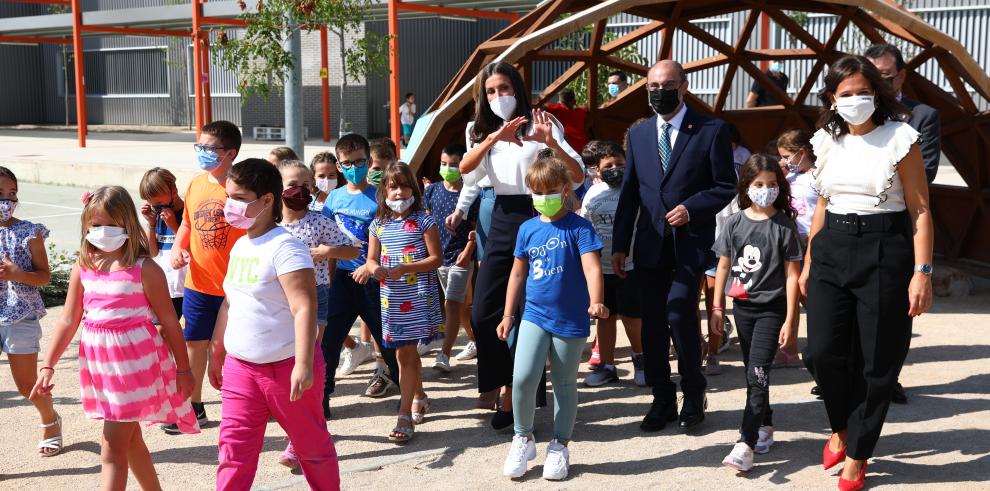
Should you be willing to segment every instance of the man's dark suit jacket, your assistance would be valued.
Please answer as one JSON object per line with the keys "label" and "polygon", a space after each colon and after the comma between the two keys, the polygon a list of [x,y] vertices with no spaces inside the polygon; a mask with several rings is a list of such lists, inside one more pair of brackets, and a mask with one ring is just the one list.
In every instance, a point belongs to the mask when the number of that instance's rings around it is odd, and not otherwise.
{"label": "man's dark suit jacket", "polygon": [[[667,173],[662,172],[658,147],[657,115],[629,129],[626,150],[626,169],[615,216],[613,251],[629,254],[631,244],[635,244],[633,255],[635,265],[650,268],[660,266],[664,240],[673,240],[677,265],[698,268],[707,266],[714,240],[715,215],[726,206],[735,195],[736,177],[728,127],[724,121],[708,117],[688,109],[675,140]],[[666,214],[681,203],[688,209],[690,220],[688,224],[674,228],[664,237]]]}
{"label": "man's dark suit jacket", "polygon": [[919,142],[924,162],[927,179],[929,184],[935,179],[938,169],[941,154],[940,149],[940,121],[937,111],[931,106],[906,98],[902,98],[901,102],[912,110],[912,116],[905,121],[922,135]]}

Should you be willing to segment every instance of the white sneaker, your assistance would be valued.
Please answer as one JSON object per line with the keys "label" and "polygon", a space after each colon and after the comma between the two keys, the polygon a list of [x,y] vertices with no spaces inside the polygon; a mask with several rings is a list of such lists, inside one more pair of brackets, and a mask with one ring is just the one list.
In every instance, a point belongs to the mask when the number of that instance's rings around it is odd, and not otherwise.
{"label": "white sneaker", "polygon": [[433,368],[441,371],[448,374],[451,370],[451,368],[448,354],[441,352],[436,356],[435,363],[433,364]]}
{"label": "white sneaker", "polygon": [[422,356],[426,354],[432,350],[432,347],[433,343],[426,344],[424,343],[420,343],[418,344],[417,345],[417,351],[420,356]]}
{"label": "white sneaker", "polygon": [[753,451],[757,454],[767,454],[774,442],[774,426],[760,426],[758,433],[758,440]]}
{"label": "white sneaker", "polygon": [[463,348],[459,354],[455,356],[455,360],[460,361],[464,361],[472,359],[477,356],[477,349],[476,345],[474,341],[469,341],[469,343]]}
{"label": "white sneaker", "polygon": [[513,478],[521,477],[528,469],[528,462],[536,458],[536,452],[535,439],[531,440],[524,436],[515,435],[512,440],[510,449],[503,466],[503,474],[508,477]]}
{"label": "white sneaker", "polygon": [[734,445],[732,452],[723,459],[722,464],[726,466],[731,467],[743,472],[749,471],[753,466],[753,451],[745,442],[739,442]]}
{"label": "white sneaker", "polygon": [[350,375],[362,364],[374,358],[373,350],[370,343],[358,342],[354,348],[350,349],[345,349],[342,355],[342,360],[339,372],[343,375]]}
{"label": "white sneaker", "polygon": [[543,470],[543,478],[549,480],[563,480],[568,476],[569,464],[569,451],[568,447],[561,444],[556,440],[552,440],[549,444]]}

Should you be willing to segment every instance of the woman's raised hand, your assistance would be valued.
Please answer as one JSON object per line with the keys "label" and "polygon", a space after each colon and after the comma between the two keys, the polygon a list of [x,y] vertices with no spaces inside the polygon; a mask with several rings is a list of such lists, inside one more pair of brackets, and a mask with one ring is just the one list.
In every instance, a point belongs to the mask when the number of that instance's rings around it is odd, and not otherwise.
{"label": "woman's raised hand", "polygon": [[517,135],[517,131],[520,126],[526,123],[526,118],[521,116],[504,123],[503,125],[496,134],[496,141],[503,141],[515,144],[522,147],[522,142]]}
{"label": "woman's raised hand", "polygon": [[524,140],[543,144],[551,146],[554,141],[553,131],[552,133],[553,123],[550,115],[545,111],[538,109],[533,109],[532,112],[534,130],[532,134],[525,137]]}

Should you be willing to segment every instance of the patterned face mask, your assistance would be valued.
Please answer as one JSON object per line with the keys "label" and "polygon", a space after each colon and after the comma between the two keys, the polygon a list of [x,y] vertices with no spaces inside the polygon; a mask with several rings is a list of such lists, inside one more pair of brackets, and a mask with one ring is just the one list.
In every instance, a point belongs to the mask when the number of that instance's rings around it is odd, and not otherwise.
{"label": "patterned face mask", "polygon": [[761,187],[763,188],[750,187],[746,193],[753,203],[763,208],[771,207],[779,195],[779,188],[773,187]]}
{"label": "patterned face mask", "polygon": [[17,205],[17,201],[9,200],[0,200],[0,221],[6,222],[12,218]]}

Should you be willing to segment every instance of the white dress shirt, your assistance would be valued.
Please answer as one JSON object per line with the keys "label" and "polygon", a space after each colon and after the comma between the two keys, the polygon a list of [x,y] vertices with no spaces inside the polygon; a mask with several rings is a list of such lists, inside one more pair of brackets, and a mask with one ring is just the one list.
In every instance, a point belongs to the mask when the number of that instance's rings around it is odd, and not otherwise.
{"label": "white dress shirt", "polygon": [[680,132],[680,128],[683,122],[687,109],[687,105],[682,103],[680,110],[669,121],[665,121],[663,117],[658,116],[657,121],[657,143],[659,143],[659,138],[661,134],[661,130],[662,126],[665,122],[671,125],[669,131],[671,150],[675,148],[676,139]]}

